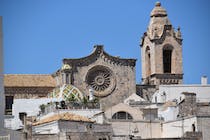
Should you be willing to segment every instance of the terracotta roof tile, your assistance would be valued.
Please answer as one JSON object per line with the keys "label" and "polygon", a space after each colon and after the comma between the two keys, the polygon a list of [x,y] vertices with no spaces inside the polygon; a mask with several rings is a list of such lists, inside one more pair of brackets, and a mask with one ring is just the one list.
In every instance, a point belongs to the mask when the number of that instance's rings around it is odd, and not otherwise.
{"label": "terracotta roof tile", "polygon": [[4,77],[4,86],[7,87],[54,87],[56,86],[56,82],[54,78],[50,75],[46,74],[5,74]]}
{"label": "terracotta roof tile", "polygon": [[52,116],[48,117],[37,122],[33,123],[33,125],[38,125],[51,122],[54,121],[62,120],[75,121],[90,122],[94,122],[89,119],[83,116],[77,115],[67,112],[66,113],[58,114],[56,114]]}

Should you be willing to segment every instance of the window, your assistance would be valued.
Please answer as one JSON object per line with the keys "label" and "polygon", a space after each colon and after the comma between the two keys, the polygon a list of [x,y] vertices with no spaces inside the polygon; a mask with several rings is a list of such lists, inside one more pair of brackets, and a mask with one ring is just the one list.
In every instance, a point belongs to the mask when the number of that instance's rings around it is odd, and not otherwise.
{"label": "window", "polygon": [[12,108],[13,100],[13,96],[6,96],[5,101],[6,105],[5,106],[5,115],[12,115]]}
{"label": "window", "polygon": [[27,114],[26,112],[20,112],[19,114],[19,118],[22,122],[24,124],[25,123],[24,120],[25,118],[26,120]]}
{"label": "window", "polygon": [[63,85],[66,81],[65,77],[65,73],[62,73],[62,83]]}
{"label": "window", "polygon": [[146,67],[145,65],[146,69],[146,76],[152,75],[151,74],[151,64],[150,60],[151,62],[150,57],[150,49],[148,45],[146,49],[145,55]]}
{"label": "window", "polygon": [[70,84],[70,83],[69,80],[70,82],[69,78],[69,74],[66,74],[66,84]]}
{"label": "window", "polygon": [[129,113],[121,111],[122,112],[119,112],[115,113],[112,117],[112,119],[116,119],[117,121],[117,119],[126,120],[132,120],[133,118]]}
{"label": "window", "polygon": [[164,73],[171,73],[171,62],[172,50],[170,50],[166,49],[168,50],[163,50],[163,69]]}

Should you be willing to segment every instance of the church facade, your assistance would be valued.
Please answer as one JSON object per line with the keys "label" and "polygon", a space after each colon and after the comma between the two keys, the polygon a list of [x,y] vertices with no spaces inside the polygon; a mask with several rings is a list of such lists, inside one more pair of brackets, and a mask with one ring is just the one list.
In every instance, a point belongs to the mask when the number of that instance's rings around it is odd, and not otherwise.
{"label": "church facade", "polygon": [[58,86],[64,84],[71,84],[81,90],[81,92],[86,93],[88,97],[89,90],[93,90],[94,96],[100,99],[101,105],[103,108],[107,108],[119,103],[129,96],[133,93],[136,93],[135,70],[136,59],[124,59],[117,57],[112,56],[105,52],[104,47],[100,45],[95,45],[93,53],[86,57],[81,58],[77,59],[63,59],[63,67],[54,74],[53,75],[58,82]]}

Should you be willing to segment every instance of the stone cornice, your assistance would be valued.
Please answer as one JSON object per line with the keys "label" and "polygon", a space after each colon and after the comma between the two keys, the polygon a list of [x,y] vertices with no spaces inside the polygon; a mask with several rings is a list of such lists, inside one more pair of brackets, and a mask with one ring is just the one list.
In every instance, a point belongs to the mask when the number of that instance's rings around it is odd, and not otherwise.
{"label": "stone cornice", "polygon": [[162,74],[153,74],[150,76],[151,78],[155,77],[159,79],[183,79],[183,74],[175,74],[169,73],[166,73]]}
{"label": "stone cornice", "polygon": [[63,59],[63,63],[66,64],[68,64],[73,67],[78,67],[87,66],[92,63],[96,61],[97,59],[101,57],[105,61],[113,64],[125,66],[130,66],[134,67],[136,63],[135,64],[136,60],[137,59],[124,59],[117,57],[112,56],[105,52],[102,45],[97,45],[93,47],[95,48],[93,53],[88,56],[76,59]]}

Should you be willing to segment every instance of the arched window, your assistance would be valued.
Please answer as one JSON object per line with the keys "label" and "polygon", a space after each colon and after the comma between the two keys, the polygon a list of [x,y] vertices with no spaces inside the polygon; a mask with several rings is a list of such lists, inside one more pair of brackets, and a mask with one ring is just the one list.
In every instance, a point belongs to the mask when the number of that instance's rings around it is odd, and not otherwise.
{"label": "arched window", "polygon": [[171,46],[165,46],[163,49],[163,72],[166,73],[171,73],[171,69],[172,65],[171,67],[172,63],[172,55],[173,47]]}
{"label": "arched window", "polygon": [[115,113],[112,117],[112,119],[116,119],[117,121],[117,119],[128,120],[132,120],[133,118],[129,113],[122,111]]}
{"label": "arched window", "polygon": [[150,53],[150,49],[148,45],[146,49],[145,55],[146,59],[145,57],[146,63],[146,74],[147,76],[151,75],[151,63],[150,56],[151,58]]}
{"label": "arched window", "polygon": [[66,73],[66,84],[70,84],[70,77],[68,73]]}

